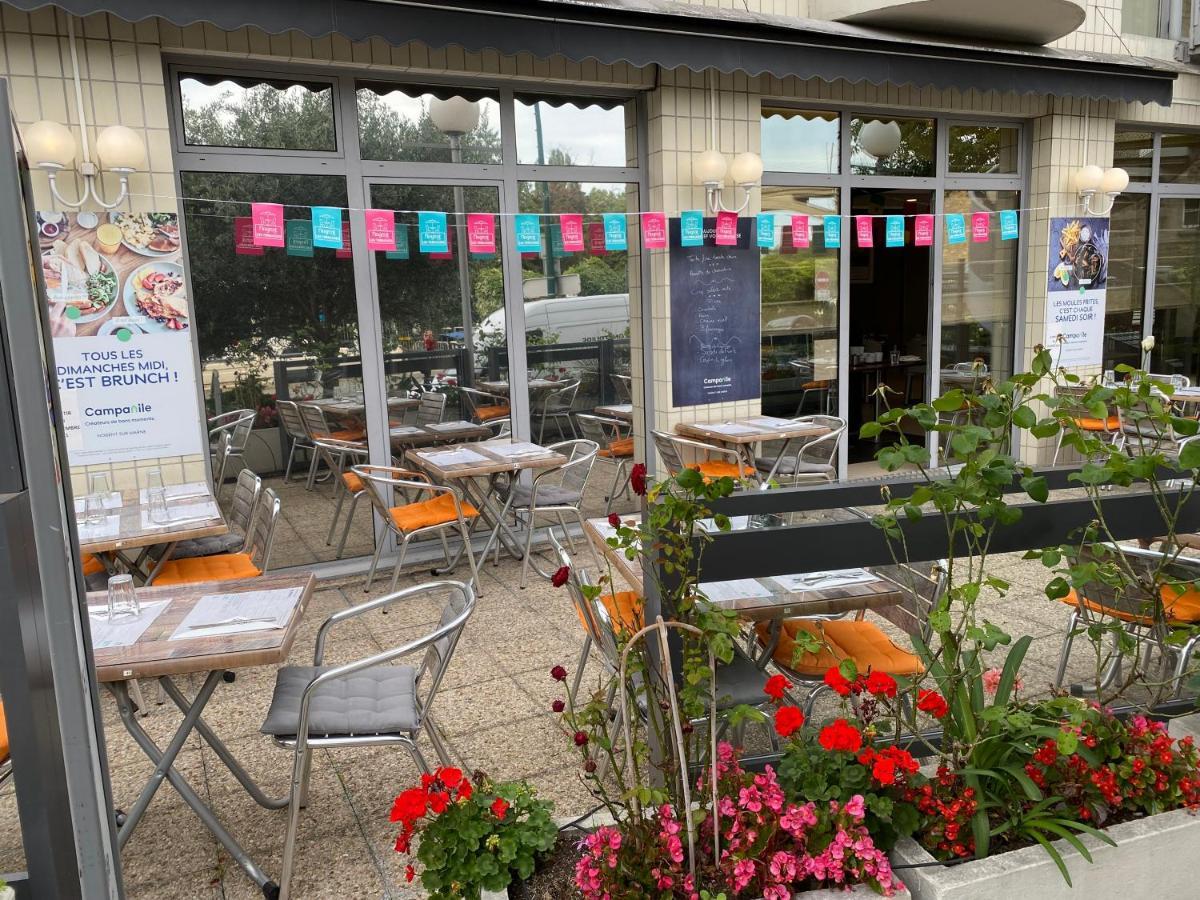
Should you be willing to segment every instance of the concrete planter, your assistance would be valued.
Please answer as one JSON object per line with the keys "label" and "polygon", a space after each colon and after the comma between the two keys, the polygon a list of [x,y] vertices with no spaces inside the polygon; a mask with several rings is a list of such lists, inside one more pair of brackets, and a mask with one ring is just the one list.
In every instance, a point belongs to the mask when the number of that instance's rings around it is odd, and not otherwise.
{"label": "concrete planter", "polygon": [[1090,865],[1066,841],[1055,841],[1071,875],[1073,887],[1067,885],[1055,864],[1040,846],[1029,847],[977,861],[951,866],[929,865],[934,859],[912,839],[902,840],[891,854],[893,867],[919,866],[915,868],[897,868],[896,875],[907,885],[914,900],[1010,900],[1015,897],[1042,900],[1094,897],[1119,897],[1123,900],[1160,900],[1164,897],[1196,896],[1195,848],[1200,845],[1200,817],[1187,810],[1178,810],[1114,826],[1105,831],[1118,845],[1114,847],[1087,835],[1079,836],[1095,860]]}
{"label": "concrete planter", "polygon": [[252,431],[245,451],[246,465],[256,473],[264,475],[283,471],[285,461],[281,456],[280,430],[277,426],[270,428],[257,428]]}

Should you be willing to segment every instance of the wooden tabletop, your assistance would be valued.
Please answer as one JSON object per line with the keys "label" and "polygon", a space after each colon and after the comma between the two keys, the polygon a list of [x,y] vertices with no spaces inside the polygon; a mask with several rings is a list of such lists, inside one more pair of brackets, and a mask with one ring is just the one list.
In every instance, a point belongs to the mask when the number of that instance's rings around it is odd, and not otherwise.
{"label": "wooden tabletop", "polygon": [[[323,412],[339,417],[359,417],[365,415],[366,411],[365,401],[361,398],[327,398],[319,400],[305,401],[300,401],[321,408]],[[420,404],[420,400],[407,397],[389,397],[387,403],[389,412],[400,410],[416,409]]]}
{"label": "wooden tabletop", "polygon": [[766,416],[760,416],[724,422],[698,423],[677,423],[676,432],[690,438],[697,438],[704,441],[739,445],[759,443],[765,441],[820,436],[829,433],[830,429],[825,426]]}
{"label": "wooden tabletop", "polygon": [[[513,472],[528,469],[544,469],[556,467],[567,462],[567,457],[560,453],[542,448],[542,453],[535,455],[505,456],[502,451],[519,443],[523,445],[528,442],[518,442],[505,437],[491,440],[435,450],[421,450],[411,449],[406,452],[406,459],[427,472],[437,480],[444,481],[451,479],[486,476],[503,472]],[[444,454],[457,451],[472,452],[483,459],[457,463],[445,461]]]}
{"label": "wooden tabletop", "polygon": [[633,406],[631,403],[597,406],[594,410],[596,415],[612,418],[632,423],[633,417]]}
{"label": "wooden tabletop", "polygon": [[[527,382],[530,391],[534,392],[541,391],[546,391],[565,386],[571,380],[557,380],[534,378]],[[509,382],[504,380],[486,381],[478,381],[477,385],[480,389],[493,394],[509,395],[510,387]]]}
{"label": "wooden tabletop", "polygon": [[[164,600],[172,601],[136,642],[129,646],[98,649],[93,652],[97,675],[100,682],[122,681],[134,678],[185,674],[283,663],[287,657],[316,582],[313,573],[267,575],[257,578],[191,585],[139,588],[136,595],[141,604]],[[208,595],[299,588],[302,592],[285,627],[214,636],[169,640],[172,635],[201,597]],[[107,592],[100,591],[87,594],[89,607],[107,607]]]}
{"label": "wooden tabletop", "polygon": [[390,432],[392,448],[397,449],[408,447],[422,447],[437,444],[471,441],[491,436],[493,432],[488,427],[474,423],[463,421],[440,423],[436,426],[418,425],[391,426]]}
{"label": "wooden tabletop", "polygon": [[[140,502],[140,491],[134,490],[120,492],[123,505],[117,508],[105,510],[106,515],[120,517],[116,535],[92,536],[88,534],[88,526],[82,525],[83,513],[78,514],[81,550],[84,554],[111,552],[228,533],[229,528],[218,506],[214,516],[200,518],[189,513],[187,509],[207,502],[217,504],[206,481],[186,485],[168,486],[168,512],[179,520],[159,525],[148,522],[148,506]],[[188,491],[172,497],[172,491]]]}
{"label": "wooden tabletop", "polygon": [[[710,598],[714,605],[736,611],[741,617],[755,621],[766,621],[796,616],[839,614],[864,609],[874,610],[900,605],[904,598],[901,587],[889,579],[876,575],[873,581],[797,591],[787,589],[770,577],[751,579],[770,595],[763,597],[740,597],[726,600]],[[632,589],[642,595],[643,589],[641,558],[627,559],[623,551],[609,546],[606,541],[616,533],[606,518],[592,518],[585,521],[585,531],[588,537]],[[626,517],[624,524],[636,528],[640,520]]]}

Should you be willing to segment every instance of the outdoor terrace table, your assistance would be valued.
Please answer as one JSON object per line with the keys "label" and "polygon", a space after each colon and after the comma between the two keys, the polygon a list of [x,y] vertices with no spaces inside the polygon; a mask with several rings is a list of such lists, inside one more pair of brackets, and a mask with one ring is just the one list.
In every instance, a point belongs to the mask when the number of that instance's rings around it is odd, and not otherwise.
{"label": "outdoor terrace table", "polygon": [[[545,470],[565,464],[569,460],[562,454],[531,443],[500,438],[448,449],[436,450],[409,449],[405,458],[429,474],[436,481],[445,484],[455,480],[460,481],[464,495],[480,512],[485,521],[492,527],[480,559],[484,560],[498,539],[518,560],[523,557],[522,544],[504,522],[515,492],[510,490],[502,506],[497,508],[493,500],[499,477],[505,474],[515,479],[519,472]],[[460,548],[459,553],[445,571],[452,569],[459,559],[464,548]]]}
{"label": "outdoor terrace table", "polygon": [[787,443],[794,439],[819,437],[831,432],[827,426],[768,416],[758,416],[723,422],[699,423],[677,423],[676,432],[686,437],[699,439],[706,442],[729,446],[738,452],[744,463],[752,472],[755,468],[755,447],[765,442],[780,440],[785,441],[784,453]]}
{"label": "outdoor terrace table", "polygon": [[[116,572],[118,559],[135,576],[142,577],[142,567],[152,548],[163,544],[165,548],[145,580],[152,581],[162,566],[170,557],[177,542],[229,533],[229,528],[207,481],[166,486],[169,520],[163,523],[151,522],[149,506],[144,501],[145,489],[118,492],[122,505],[105,509],[105,521],[98,525],[88,525],[81,520],[77,526],[82,554],[96,554],[112,572]],[[134,559],[127,554],[130,550],[142,550]],[[85,498],[77,498],[77,510]]]}
{"label": "outdoor terrace table", "polygon": [[[527,382],[530,393],[535,393],[552,390],[567,384],[570,380],[555,380],[540,378],[533,378]],[[487,380],[478,382],[478,387],[482,390],[495,394],[508,395],[510,391],[510,383],[505,380]]]}
{"label": "outdoor terrace table", "polygon": [[[303,401],[320,408],[327,415],[331,415],[340,419],[360,419],[366,416],[366,405],[363,398],[328,398],[320,400]],[[387,401],[389,414],[415,409],[420,405],[420,400],[407,397],[389,397]]]}
{"label": "outdoor terrace table", "polygon": [[602,416],[615,419],[632,424],[633,418],[633,406],[630,402],[625,404],[617,404],[598,406],[594,409],[596,415]]}
{"label": "outdoor terrace table", "polygon": [[[252,798],[266,809],[284,809],[289,797],[268,798],[201,716],[219,683],[232,681],[232,669],[284,663],[315,585],[315,577],[310,574],[280,574],[233,581],[139,589],[138,598],[142,608],[139,618],[153,617],[145,630],[126,645],[99,646],[98,623],[92,624],[96,676],[114,696],[123,726],[156,767],[132,807],[118,819],[118,847],[124,847],[163,780],[168,780],[205,825],[268,898],[278,896],[278,888],[232,836],[173,764],[193,730],[199,733]],[[291,604],[284,627],[259,627],[255,630],[171,639],[203,596],[267,592],[285,608]],[[138,677],[155,677],[183,715],[183,720],[163,749],[138,724],[129,684]],[[203,684],[193,698],[187,699],[173,679],[191,673],[206,673]],[[88,593],[89,611],[106,618],[106,592]]]}
{"label": "outdoor terrace table", "polygon": [[488,427],[467,421],[456,421],[425,425],[410,425],[392,426],[390,430],[390,439],[393,451],[399,452],[406,448],[423,447],[440,444],[445,444],[477,440],[489,437],[494,433]]}

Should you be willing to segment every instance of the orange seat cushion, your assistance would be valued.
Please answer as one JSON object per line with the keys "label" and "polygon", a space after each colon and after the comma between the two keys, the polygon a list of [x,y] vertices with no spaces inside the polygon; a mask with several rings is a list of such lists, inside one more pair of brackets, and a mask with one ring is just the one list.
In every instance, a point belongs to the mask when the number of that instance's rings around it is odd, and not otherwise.
{"label": "orange seat cushion", "polygon": [[[457,514],[453,494],[441,493],[432,499],[408,504],[390,509],[390,514],[397,528],[404,532],[408,532],[421,528],[456,522]],[[461,501],[463,520],[477,517],[480,513],[469,502]]]}
{"label": "orange seat cushion", "polygon": [[[805,652],[797,657],[796,635],[802,631],[807,632],[820,640],[822,635],[817,621],[792,619],[781,622],[781,632],[772,657],[776,663],[801,675],[822,676],[829,668],[838,664],[841,658],[828,646],[822,647],[818,653]],[[768,643],[770,634],[770,623],[760,622],[754,625],[760,641],[764,646]]]}
{"label": "orange seat cushion", "polygon": [[154,586],[211,582],[257,577],[262,575],[262,571],[254,565],[249,553],[232,553],[201,557],[169,560],[165,563],[154,581]]}
{"label": "orange seat cushion", "polygon": [[804,390],[819,390],[828,389],[830,386],[830,380],[817,380],[803,383],[800,387]]}
{"label": "orange seat cushion", "polygon": [[[1165,584],[1159,591],[1164,605],[1164,612],[1168,618],[1168,623],[1175,626],[1184,626],[1200,622],[1200,591],[1190,588],[1180,592]],[[1132,611],[1108,607],[1099,602],[1093,601],[1085,597],[1081,600],[1073,589],[1060,601],[1071,606],[1080,606],[1097,615],[1105,615],[1135,624],[1150,625],[1154,622],[1153,615],[1142,615]]]}
{"label": "orange seat cushion", "polygon": [[329,437],[335,440],[349,442],[361,441],[365,436],[365,432],[360,429],[358,430],[340,430],[332,432]]}
{"label": "orange seat cushion", "polygon": [[5,711],[2,701],[0,701],[0,763],[7,762],[9,755],[9,740],[7,731]]}
{"label": "orange seat cushion", "polygon": [[1073,418],[1072,421],[1081,430],[1093,432],[1114,431],[1120,428],[1120,419],[1116,416],[1111,416],[1106,419],[1094,418],[1089,417]]}
{"label": "orange seat cushion", "polygon": [[476,418],[483,422],[489,421],[496,418],[504,417],[510,415],[510,407],[507,405],[492,405],[478,407],[475,412]]}
{"label": "orange seat cushion", "polygon": [[85,577],[106,572],[106,568],[97,555],[88,553],[81,556],[81,561],[83,572]]}
{"label": "orange seat cushion", "polygon": [[601,449],[598,453],[599,456],[611,458],[628,458],[633,456],[634,452],[634,442],[632,437],[626,437],[617,439],[611,442],[607,448]]}
{"label": "orange seat cushion", "polygon": [[352,494],[361,492],[364,488],[364,484],[360,476],[353,472],[346,472],[342,474],[342,479],[345,486]]}
{"label": "orange seat cushion", "polygon": [[[792,619],[782,622],[782,631],[773,656],[776,663],[802,675],[818,677],[847,657],[853,660],[860,671],[872,670],[894,675],[914,675],[925,671],[919,657],[895,645],[877,626],[867,620],[812,620]],[[796,649],[795,635],[804,630],[825,643],[818,653],[805,652],[795,659]],[[769,623],[759,623],[756,628],[760,641],[765,644],[769,638]]]}
{"label": "orange seat cushion", "polygon": [[723,460],[708,460],[703,462],[691,464],[689,468],[697,469],[707,479],[713,480],[724,477],[728,477],[736,479],[753,477],[755,471],[749,467]]}
{"label": "orange seat cushion", "polygon": [[[632,634],[644,627],[644,599],[634,591],[623,591],[615,594],[602,595],[600,599],[608,613],[615,632],[619,634]],[[577,614],[586,632],[588,627],[577,607]]]}

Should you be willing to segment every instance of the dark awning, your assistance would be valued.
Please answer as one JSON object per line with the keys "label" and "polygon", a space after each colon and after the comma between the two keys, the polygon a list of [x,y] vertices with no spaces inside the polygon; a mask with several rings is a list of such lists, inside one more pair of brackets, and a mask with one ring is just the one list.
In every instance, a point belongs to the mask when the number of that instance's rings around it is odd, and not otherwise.
{"label": "dark awning", "polygon": [[1010,45],[988,45],[962,40],[909,35],[839,23],[750,13],[660,0],[490,0],[462,4],[425,0],[173,0],[169,3],[133,0],[6,0],[25,11],[51,4],[79,16],[105,11],[130,22],[156,16],[180,26],[205,21],[227,31],[250,25],[275,34],[294,29],[314,37],[337,32],[355,42],[376,36],[395,45],[417,40],[433,47],[459,46],[469,51],[492,49],[504,54],[528,52],[542,58],[560,54],[568,59],[719,71],[926,87],[966,89],[1170,104],[1174,77],[1184,68],[1163,61]]}

